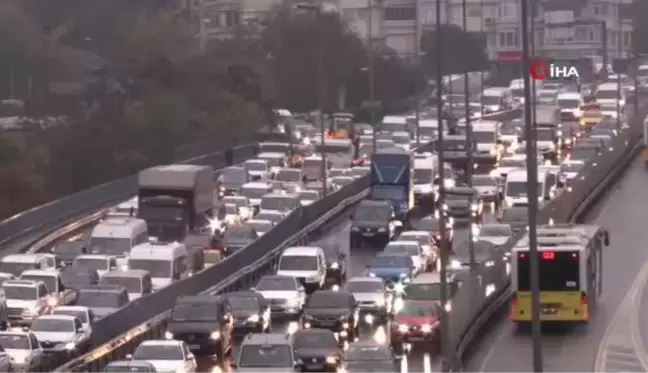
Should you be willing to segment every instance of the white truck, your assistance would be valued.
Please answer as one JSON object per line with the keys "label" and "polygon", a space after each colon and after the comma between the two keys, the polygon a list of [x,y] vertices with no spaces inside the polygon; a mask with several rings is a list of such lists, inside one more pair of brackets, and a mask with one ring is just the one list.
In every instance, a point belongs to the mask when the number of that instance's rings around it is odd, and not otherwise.
{"label": "white truck", "polygon": [[140,172],[138,180],[139,188],[138,195],[139,199],[138,214],[139,218],[146,220],[148,227],[149,235],[164,241],[182,241],[190,232],[205,227],[213,214],[214,200],[213,193],[214,185],[213,170],[211,166],[188,165],[180,164],[151,167]]}

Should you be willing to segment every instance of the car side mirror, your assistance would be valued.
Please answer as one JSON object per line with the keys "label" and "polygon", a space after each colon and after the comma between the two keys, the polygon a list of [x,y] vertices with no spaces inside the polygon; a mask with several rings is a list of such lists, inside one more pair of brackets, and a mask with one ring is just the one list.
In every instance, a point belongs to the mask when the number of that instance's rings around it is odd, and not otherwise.
{"label": "car side mirror", "polygon": [[305,288],[303,286],[299,286],[301,287],[298,287],[298,291],[301,292],[305,292]]}
{"label": "car side mirror", "polygon": [[551,196],[544,196],[544,201],[550,201],[551,200]]}
{"label": "car side mirror", "polygon": [[606,230],[604,237],[604,242],[605,246],[609,246],[610,243],[609,234]]}
{"label": "car side mirror", "polygon": [[187,357],[189,360],[193,360],[197,359],[194,357],[196,356],[191,353],[190,352],[187,356]]}
{"label": "car side mirror", "polygon": [[124,357],[127,359],[133,359],[133,355],[132,354],[128,354]]}

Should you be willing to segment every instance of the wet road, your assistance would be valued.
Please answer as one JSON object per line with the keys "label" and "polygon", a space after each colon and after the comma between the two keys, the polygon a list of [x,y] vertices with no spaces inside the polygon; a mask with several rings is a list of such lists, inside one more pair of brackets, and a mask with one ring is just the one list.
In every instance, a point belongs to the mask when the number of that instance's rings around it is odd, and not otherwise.
{"label": "wet road", "polygon": [[[648,256],[645,244],[648,240],[648,231],[644,228],[648,220],[648,200],[645,196],[648,183],[648,175],[641,160],[637,159],[615,187],[610,191],[601,204],[597,216],[592,217],[587,221],[609,229],[611,243],[610,247],[603,251],[603,292],[599,302],[599,309],[588,326],[565,328],[552,328],[543,330],[544,371],[592,371],[599,344],[627,291],[636,278]],[[516,333],[514,326],[505,319],[500,319],[476,348],[477,352],[466,367],[466,371],[495,372],[509,372],[532,371],[531,341],[529,335]]]}
{"label": "wet road", "polygon": [[[333,242],[339,245],[341,249],[349,253],[347,267],[347,277],[362,276],[366,270],[366,265],[382,248],[378,247],[350,248],[349,239],[351,222],[346,218],[342,218],[323,238],[310,244],[315,246],[319,242]],[[425,351],[413,350],[400,361],[401,372],[431,372],[440,371],[440,363],[437,356]],[[365,324],[361,327],[360,340],[373,340],[379,343],[389,343],[389,325],[369,325]],[[199,361],[199,372],[220,371],[227,371],[232,368],[228,366],[219,366],[209,359],[205,358]],[[286,333],[291,328],[297,327],[297,323],[273,321],[271,330],[275,333]],[[455,245],[468,239],[468,229],[455,229]],[[487,214],[484,222],[490,222],[494,221],[493,215]],[[236,357],[236,350],[232,356]]]}

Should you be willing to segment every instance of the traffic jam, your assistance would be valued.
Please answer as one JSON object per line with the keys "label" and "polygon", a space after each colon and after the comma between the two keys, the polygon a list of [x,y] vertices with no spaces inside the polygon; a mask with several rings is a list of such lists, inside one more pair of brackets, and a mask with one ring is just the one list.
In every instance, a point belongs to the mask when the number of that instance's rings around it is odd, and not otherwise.
{"label": "traffic jam", "polygon": [[[93,322],[120,310],[126,304],[216,264],[266,234],[297,207],[306,206],[364,176],[370,175],[370,195],[358,204],[349,218],[349,231],[326,243],[284,249],[275,271],[262,277],[254,288],[222,295],[188,295],[175,300],[164,339],[143,341],[126,360],[111,362],[104,371],[202,371],[200,360],[206,357],[222,370],[257,371],[262,368],[285,371],[401,371],[399,361],[413,350],[438,351],[441,309],[452,313],[452,296],[461,284],[461,274],[469,269],[471,244],[487,254],[498,250],[527,225],[528,206],[524,122],[518,119],[504,122],[481,119],[481,114],[523,107],[521,78],[504,87],[487,87],[470,106],[472,146],[467,148],[463,101],[446,97],[443,113],[424,108],[417,127],[413,115],[384,117],[379,127],[357,122],[350,112],[327,115],[323,139],[311,116],[280,111],[282,133],[290,125],[291,141],[261,142],[256,157],[218,172],[214,188],[214,170],[207,166],[181,165],[157,166],[140,172],[138,196],[113,207],[102,220],[82,234],[53,244],[46,252],[6,255],[0,259],[1,302],[0,313],[0,366],[9,371],[37,371],[54,358],[59,364],[88,352],[91,345]],[[535,115],[538,162],[538,201],[541,205],[560,195],[589,160],[607,151],[620,129],[627,125],[624,112],[632,87],[624,85],[620,95],[610,82],[589,86],[548,83],[537,86]],[[448,265],[448,302],[441,305],[440,243],[445,238],[453,248]],[[361,273],[350,269],[356,252],[371,253]],[[363,330],[381,327],[381,337],[363,338]],[[432,143],[432,147],[416,154],[417,138],[421,144]],[[446,199],[440,202],[438,188],[443,183]],[[436,141],[440,124],[445,134],[443,142]],[[278,319],[288,327],[273,328]],[[438,152],[444,151],[444,162],[440,164]]]}

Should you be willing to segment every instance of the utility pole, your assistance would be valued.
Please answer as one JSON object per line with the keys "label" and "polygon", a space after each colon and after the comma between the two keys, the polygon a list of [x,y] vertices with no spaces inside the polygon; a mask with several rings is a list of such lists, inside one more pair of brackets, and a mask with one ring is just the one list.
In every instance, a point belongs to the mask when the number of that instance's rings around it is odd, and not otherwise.
{"label": "utility pole", "polygon": [[[448,304],[447,281],[447,272],[448,256],[450,249],[447,236],[445,212],[442,207],[439,209],[440,245],[440,274],[441,290],[440,295],[442,304],[440,318],[441,335],[440,342],[441,356],[450,366],[451,371],[455,364],[454,356],[451,356],[450,342],[449,323],[448,313],[446,308]],[[444,139],[444,119],[442,115],[443,105],[442,99],[443,95],[441,87],[443,75],[442,62],[441,9],[441,0],[436,0],[435,14],[436,20],[436,30],[435,34],[437,50],[435,54],[436,60],[436,76],[437,84],[436,97],[437,101],[436,106],[439,117],[438,134],[437,142],[439,145],[438,160],[439,170],[439,184],[438,188],[439,198],[439,206],[443,206],[445,202],[445,189],[444,180],[445,180],[443,139]]]}
{"label": "utility pole", "polygon": [[[464,83],[463,87],[464,91],[465,121],[466,129],[466,147],[468,154],[468,160],[465,172],[468,187],[473,188],[472,177],[474,165],[473,154],[472,129],[469,95],[470,89],[468,68],[464,67]],[[476,269],[475,250],[473,237],[472,220],[471,225],[468,230],[469,240],[469,255],[471,272]],[[467,0],[462,0],[462,27],[464,32],[468,32],[467,17]],[[469,203],[471,207],[473,203],[472,193],[469,197]]]}
{"label": "utility pole", "polygon": [[639,61],[639,57],[637,51],[633,46],[633,52],[634,70],[633,74],[634,92],[633,99],[634,103],[633,107],[634,113],[634,118],[639,118],[639,83],[638,79]]}
{"label": "utility pole", "polygon": [[205,53],[207,42],[207,34],[206,23],[207,21],[205,16],[206,12],[204,0],[200,0],[199,7],[199,15],[198,19],[199,23],[199,46],[201,51]]}
{"label": "utility pole", "polygon": [[[419,0],[417,0],[416,7],[416,16],[414,34],[414,47],[416,70],[419,79],[422,76],[421,49],[420,44],[420,21],[419,14],[420,4]],[[416,141],[417,148],[420,147],[420,116],[421,106],[420,102],[421,100],[421,88],[418,84],[414,86],[416,90],[415,95],[416,104],[415,105],[415,119]]]}
{"label": "utility pole", "polygon": [[373,0],[367,0],[369,13],[367,29],[368,31],[368,46],[367,50],[368,56],[368,73],[369,99],[370,121],[373,130],[372,133],[372,151],[376,152],[376,144],[377,134],[375,112],[375,90],[374,51],[374,47],[373,24],[374,20],[373,15],[374,11]]}
{"label": "utility pole", "polygon": [[620,133],[621,129],[621,101],[620,103],[621,95],[621,72],[619,71],[620,72],[615,72],[616,74],[616,89],[617,93],[616,104],[616,127],[617,133]]}
{"label": "utility pole", "polygon": [[298,3],[293,6],[297,9],[303,9],[314,13],[316,29],[317,57],[316,65],[317,75],[316,79],[317,111],[318,111],[322,151],[321,153],[322,157],[321,167],[322,189],[323,197],[328,194],[327,170],[326,143],[326,133],[324,113],[324,100],[325,92],[323,69],[324,46],[323,25],[321,17],[321,9],[319,4],[302,3]]}
{"label": "utility pole", "polygon": [[536,131],[532,118],[531,97],[531,84],[528,72],[530,67],[529,46],[529,19],[528,0],[522,0],[521,8],[522,28],[523,72],[525,104],[524,115],[525,119],[527,167],[528,209],[528,222],[530,269],[531,301],[532,336],[532,346],[533,372],[543,372],[539,299],[539,259],[537,243],[537,224],[536,217],[538,210],[538,178],[536,142]]}
{"label": "utility pole", "polygon": [[[484,30],[484,16],[483,18],[484,10],[484,0],[480,0],[480,14],[483,16],[481,17],[480,30],[482,35],[485,35]],[[483,69],[480,69],[480,82],[480,96],[483,93],[484,89],[484,74]],[[481,110],[480,113],[482,117],[484,114],[484,106],[483,99],[480,97],[480,107]],[[488,39],[486,36],[486,43],[488,49]]]}

